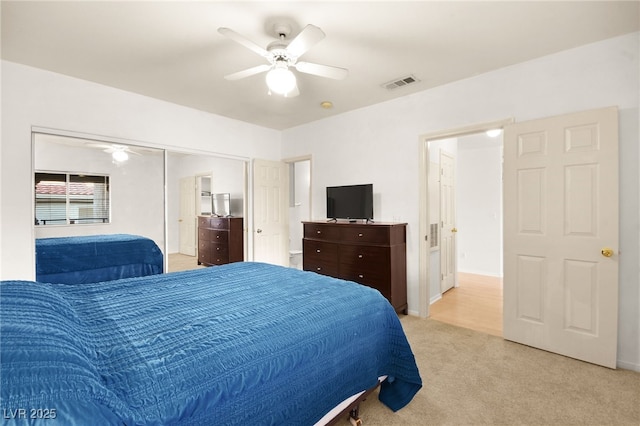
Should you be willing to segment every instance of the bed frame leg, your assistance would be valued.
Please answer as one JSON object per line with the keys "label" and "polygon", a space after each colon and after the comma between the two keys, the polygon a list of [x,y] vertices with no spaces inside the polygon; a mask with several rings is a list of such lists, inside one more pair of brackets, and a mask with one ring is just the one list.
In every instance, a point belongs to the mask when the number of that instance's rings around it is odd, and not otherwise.
{"label": "bed frame leg", "polygon": [[351,410],[349,416],[350,423],[354,426],[362,426],[362,421],[359,417],[359,406],[357,406]]}

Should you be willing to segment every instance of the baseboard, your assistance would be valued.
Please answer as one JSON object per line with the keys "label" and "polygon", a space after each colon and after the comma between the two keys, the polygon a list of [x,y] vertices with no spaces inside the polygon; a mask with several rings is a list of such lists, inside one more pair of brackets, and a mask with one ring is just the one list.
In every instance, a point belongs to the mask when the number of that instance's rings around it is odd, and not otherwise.
{"label": "baseboard", "polygon": [[439,293],[430,298],[430,305],[436,302],[441,299],[442,299],[442,295],[443,294]]}
{"label": "baseboard", "polygon": [[458,273],[462,273],[485,276],[491,277],[502,278],[503,276],[502,274],[498,274],[484,271],[470,270],[458,270]]}
{"label": "baseboard", "polygon": [[636,372],[640,372],[640,364],[617,360],[616,364],[617,368],[634,371]]}

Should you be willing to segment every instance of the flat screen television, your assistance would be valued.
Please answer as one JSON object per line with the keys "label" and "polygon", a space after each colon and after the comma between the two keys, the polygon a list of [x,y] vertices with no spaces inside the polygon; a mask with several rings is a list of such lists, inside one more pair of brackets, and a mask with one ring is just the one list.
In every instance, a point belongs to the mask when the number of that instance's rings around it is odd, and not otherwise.
{"label": "flat screen television", "polygon": [[346,219],[355,220],[360,219],[373,220],[373,184],[362,184],[360,185],[336,186],[326,188],[327,210],[327,218],[332,219]]}

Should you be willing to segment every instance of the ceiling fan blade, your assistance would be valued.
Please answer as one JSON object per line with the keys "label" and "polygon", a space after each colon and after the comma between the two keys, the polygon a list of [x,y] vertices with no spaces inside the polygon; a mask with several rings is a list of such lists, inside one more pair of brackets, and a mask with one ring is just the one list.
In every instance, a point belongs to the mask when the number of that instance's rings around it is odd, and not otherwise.
{"label": "ceiling fan blade", "polygon": [[320,28],[313,25],[309,24],[289,43],[286,49],[289,54],[295,58],[302,56],[306,52],[314,45],[320,41],[325,37],[325,33]]}
{"label": "ceiling fan blade", "polygon": [[259,55],[265,57],[269,57],[269,52],[265,49],[231,29],[223,27],[218,28],[219,33],[236,42],[244,46],[253,51]]}
{"label": "ceiling fan blade", "polygon": [[298,71],[309,74],[336,79],[340,80],[346,78],[348,74],[348,69],[336,67],[305,62],[298,62],[293,65]]}
{"label": "ceiling fan blade", "polygon": [[257,74],[263,72],[268,71],[272,66],[268,64],[264,64],[234,73],[224,76],[225,80],[237,80]]}

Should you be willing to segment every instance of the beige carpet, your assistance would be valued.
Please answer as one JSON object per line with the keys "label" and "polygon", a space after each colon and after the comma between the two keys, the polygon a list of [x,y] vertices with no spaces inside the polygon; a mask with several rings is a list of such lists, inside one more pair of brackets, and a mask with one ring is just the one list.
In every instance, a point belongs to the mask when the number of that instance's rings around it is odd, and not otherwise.
{"label": "beige carpet", "polygon": [[[640,373],[624,370],[612,370],[506,341],[498,337],[433,321],[403,315],[402,323],[416,357],[423,381],[423,387],[408,406],[394,413],[378,401],[377,392],[361,405],[362,426],[425,425],[640,425]],[[350,424],[346,419],[338,425]]]}

